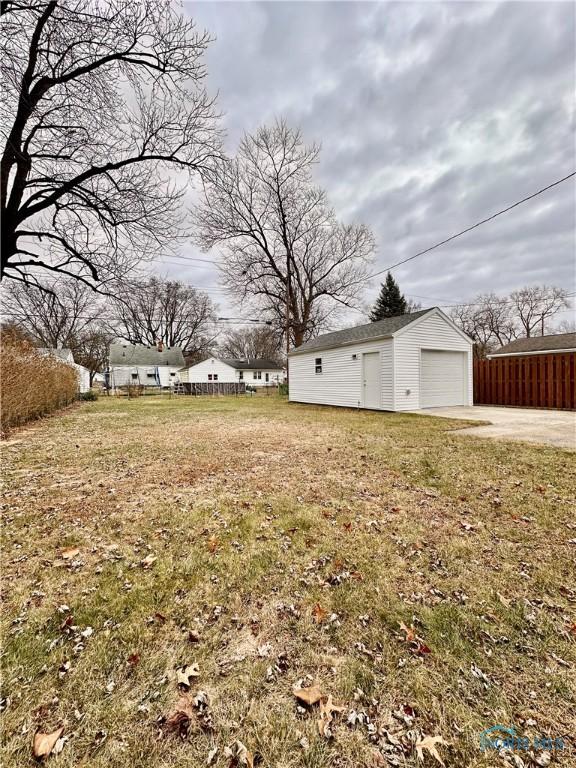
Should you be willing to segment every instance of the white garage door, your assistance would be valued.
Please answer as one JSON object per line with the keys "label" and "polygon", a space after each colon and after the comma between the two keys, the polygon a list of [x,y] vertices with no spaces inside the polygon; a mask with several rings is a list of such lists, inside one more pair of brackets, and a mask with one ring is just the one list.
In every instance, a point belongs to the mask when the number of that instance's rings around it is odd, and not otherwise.
{"label": "white garage door", "polygon": [[421,407],[424,408],[467,404],[466,367],[466,353],[462,352],[427,350],[421,350]]}

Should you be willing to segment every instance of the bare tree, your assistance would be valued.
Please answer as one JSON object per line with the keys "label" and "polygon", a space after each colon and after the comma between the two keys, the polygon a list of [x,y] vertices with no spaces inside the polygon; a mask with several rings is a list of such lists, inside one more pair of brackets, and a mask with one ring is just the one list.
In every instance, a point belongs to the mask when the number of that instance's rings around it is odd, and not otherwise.
{"label": "bare tree", "polygon": [[[220,153],[220,140],[213,103],[201,85],[205,74],[201,59],[209,42],[208,34],[196,32],[194,22],[176,14],[171,0],[67,0],[4,0],[2,6],[3,55],[2,59],[3,93],[1,119],[4,145],[0,165],[3,262],[1,276],[24,282],[37,282],[39,273],[56,272],[96,285],[125,274],[142,258],[152,258],[168,242],[182,235],[181,197],[189,178],[206,173]],[[181,184],[174,183],[174,170],[180,172]]]}
{"label": "bare tree", "polygon": [[70,346],[95,322],[102,310],[98,296],[86,284],[70,278],[45,282],[39,287],[11,281],[3,292],[3,303],[5,314],[19,327],[39,344],[47,347]]}
{"label": "bare tree", "polygon": [[576,320],[563,320],[558,323],[553,332],[556,334],[576,333]]}
{"label": "bare tree", "polygon": [[494,294],[479,294],[472,304],[459,305],[451,309],[450,314],[455,323],[465,331],[476,342],[476,353],[481,356],[522,336],[544,335],[546,322],[563,308],[568,306],[567,295],[563,289],[545,286],[536,286],[523,288],[514,292],[508,297],[499,297]]}
{"label": "bare tree", "polygon": [[406,312],[408,314],[417,312],[421,310],[422,308],[422,303],[410,298],[406,298]]}
{"label": "bare tree", "polygon": [[90,376],[90,386],[92,386],[96,372],[102,372],[107,369],[109,354],[109,346],[114,341],[115,335],[102,326],[96,325],[85,330],[79,337],[75,337],[70,343],[70,347],[73,353],[74,361],[88,369]]}
{"label": "bare tree", "polygon": [[453,308],[450,313],[452,320],[475,341],[475,352],[477,356],[482,357],[496,348],[509,342],[518,336],[519,330],[510,300],[505,297],[501,298],[492,293],[490,294],[479,294],[472,304],[459,305]]}
{"label": "bare tree", "polygon": [[464,331],[474,342],[474,353],[476,357],[484,358],[489,353],[495,345],[491,331],[484,321],[484,316],[478,310],[478,306],[465,304],[452,307],[449,314],[454,323]]}
{"label": "bare tree", "polygon": [[366,227],[340,224],[327,202],[326,193],[312,183],[311,169],[318,157],[319,147],[305,145],[300,132],[290,128],[282,121],[271,127],[263,127],[253,135],[245,135],[235,159],[220,166],[219,173],[207,183],[205,202],[196,208],[196,222],[199,228],[199,244],[206,249],[222,245],[224,282],[232,295],[243,301],[250,301],[280,329],[284,328],[287,313],[290,340],[296,347],[318,332],[337,308],[355,306],[367,275],[368,264],[374,249],[373,237]]}
{"label": "bare tree", "polygon": [[546,323],[562,309],[569,307],[566,291],[561,288],[543,285],[543,286],[526,287],[512,293],[511,298],[515,312],[526,337],[544,335],[546,331]]}
{"label": "bare tree", "polygon": [[131,343],[154,345],[159,339],[169,347],[178,346],[191,358],[197,357],[213,346],[216,335],[214,324],[214,307],[209,297],[204,293],[179,281],[164,281],[154,277],[144,281],[133,281],[124,285],[121,292],[117,292],[118,298],[112,299],[112,312],[113,318],[110,330]]}
{"label": "bare tree", "polygon": [[230,331],[219,346],[221,354],[226,357],[240,359],[269,359],[279,361],[281,357],[280,350],[281,338],[273,328],[267,327],[255,327]]}

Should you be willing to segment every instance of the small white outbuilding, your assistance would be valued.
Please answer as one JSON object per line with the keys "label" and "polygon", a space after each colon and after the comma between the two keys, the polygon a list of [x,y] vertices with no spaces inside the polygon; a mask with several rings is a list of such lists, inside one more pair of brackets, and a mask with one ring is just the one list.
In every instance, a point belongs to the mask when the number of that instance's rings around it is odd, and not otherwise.
{"label": "small white outbuilding", "polygon": [[438,308],[432,308],[322,335],[289,352],[289,400],[299,402],[392,411],[408,411],[442,406],[473,405],[472,364],[473,341]]}

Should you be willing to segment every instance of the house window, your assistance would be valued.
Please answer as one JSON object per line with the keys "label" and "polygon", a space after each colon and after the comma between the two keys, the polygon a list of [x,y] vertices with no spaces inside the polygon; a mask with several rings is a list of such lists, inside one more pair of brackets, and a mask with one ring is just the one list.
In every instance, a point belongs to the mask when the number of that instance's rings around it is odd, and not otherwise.
{"label": "house window", "polygon": [[322,374],[322,358],[316,358],[315,361],[315,373],[318,374]]}
{"label": "house window", "polygon": [[131,378],[134,380],[138,378],[138,373],[131,373]]}
{"label": "house window", "polygon": [[265,373],[265,381],[268,382],[269,382],[269,373],[267,373],[269,372]]}
{"label": "house window", "polygon": [[218,374],[208,374],[208,381],[218,381]]}
{"label": "house window", "polygon": [[241,382],[244,378],[244,373],[243,371],[239,371],[239,379]]}
{"label": "house window", "polygon": [[254,371],[253,376],[254,380],[260,380],[261,378],[261,371]]}
{"label": "house window", "polygon": [[[155,378],[155,374],[153,372],[149,372],[146,374],[148,378]],[[135,374],[132,375],[135,376]]]}
{"label": "house window", "polygon": [[176,372],[170,372],[170,376],[174,377],[176,374]]}

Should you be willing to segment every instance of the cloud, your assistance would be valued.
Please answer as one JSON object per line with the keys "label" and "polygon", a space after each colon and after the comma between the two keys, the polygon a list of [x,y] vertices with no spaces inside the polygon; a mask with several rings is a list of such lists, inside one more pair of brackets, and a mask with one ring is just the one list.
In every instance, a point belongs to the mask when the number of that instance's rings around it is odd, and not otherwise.
{"label": "cloud", "polygon": [[[281,115],[301,128],[307,140],[323,144],[317,176],[342,218],[366,223],[374,231],[378,244],[377,268],[382,268],[432,244],[576,169],[574,135],[575,49],[575,5],[568,3],[409,3],[187,2],[184,9],[217,38],[207,53],[208,88],[219,93],[229,151],[233,152],[242,134]],[[574,185],[571,181],[449,245],[400,267],[395,273],[405,293],[459,300],[471,299],[479,290],[504,294],[522,285],[546,282],[574,289],[575,220]],[[189,270],[191,282],[217,285],[217,272]],[[377,289],[377,280],[366,292],[371,299]]]}

